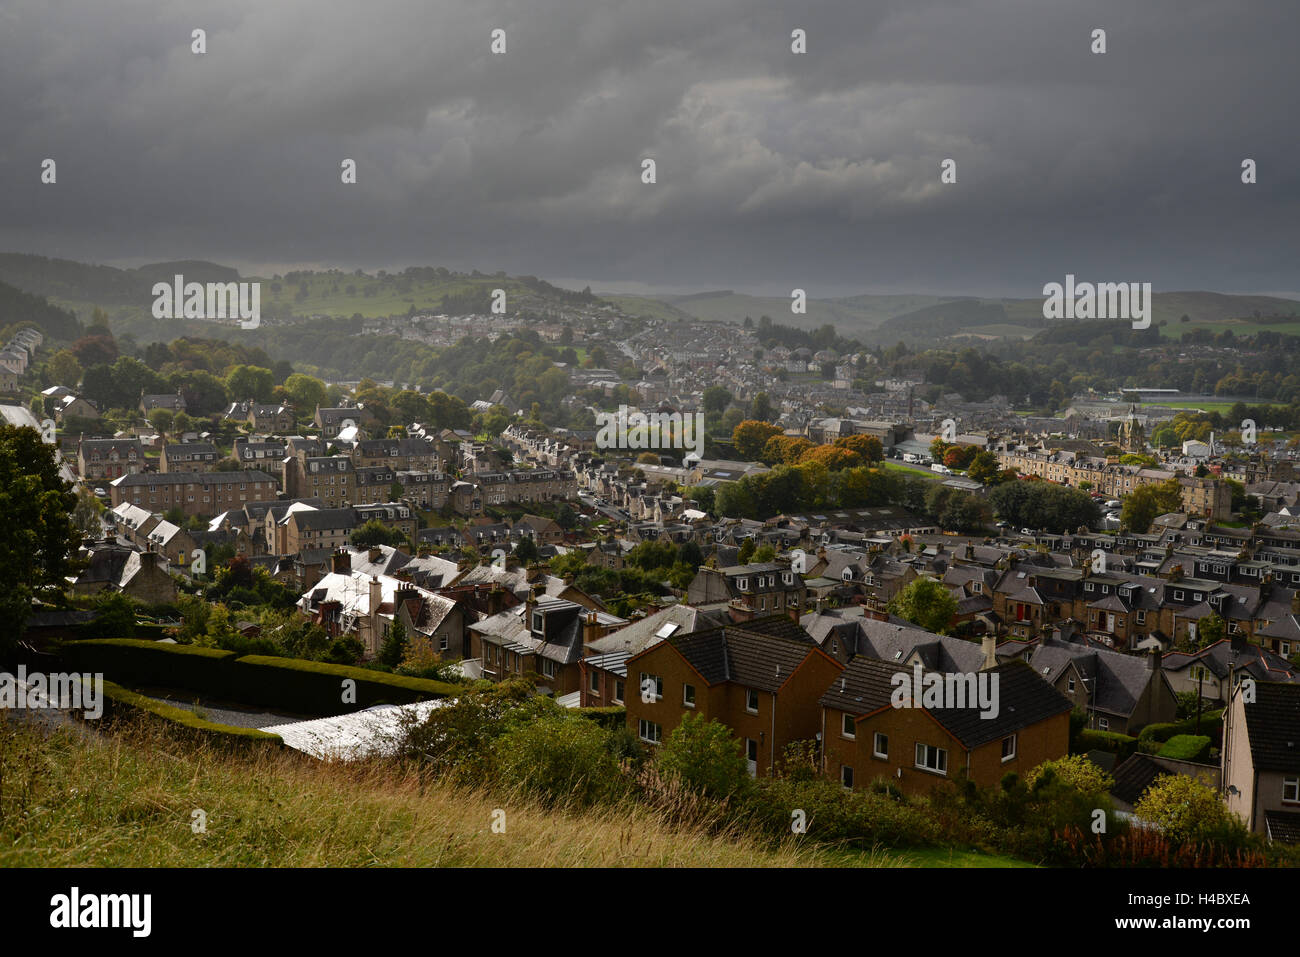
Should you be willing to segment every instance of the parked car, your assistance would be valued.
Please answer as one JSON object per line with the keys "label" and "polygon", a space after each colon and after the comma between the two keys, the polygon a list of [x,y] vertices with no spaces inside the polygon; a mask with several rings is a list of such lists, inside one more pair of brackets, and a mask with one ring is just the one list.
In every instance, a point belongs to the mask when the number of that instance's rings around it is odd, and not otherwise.
{"label": "parked car", "polygon": [[1122,503],[1118,500],[1110,500],[1105,502],[1105,506],[1110,509],[1118,509],[1122,508]]}

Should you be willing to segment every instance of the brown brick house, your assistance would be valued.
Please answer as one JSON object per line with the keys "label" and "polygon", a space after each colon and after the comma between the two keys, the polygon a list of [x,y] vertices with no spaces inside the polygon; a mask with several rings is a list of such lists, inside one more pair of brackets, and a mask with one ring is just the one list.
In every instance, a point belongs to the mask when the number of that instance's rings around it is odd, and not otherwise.
{"label": "brown brick house", "polygon": [[1023,663],[1012,662],[978,673],[934,676],[991,682],[996,675],[996,709],[983,710],[969,701],[965,707],[927,707],[910,698],[905,706],[894,706],[896,674],[912,675],[897,664],[858,656],[833,680],[818,701],[822,709],[823,771],[847,788],[864,788],[877,779],[888,779],[907,794],[925,793],[942,783],[964,774],[981,787],[995,786],[1008,771],[1021,774],[1045,761],[1064,756],[1068,751],[1070,702]]}
{"label": "brown brick house", "polygon": [[691,712],[724,724],[741,740],[751,773],[770,776],[786,745],[795,741],[815,739],[820,727],[819,695],[843,667],[815,645],[805,631],[783,616],[773,616],[736,625],[725,625],[668,638],[627,659],[626,703],[628,724],[644,742],[657,744]]}

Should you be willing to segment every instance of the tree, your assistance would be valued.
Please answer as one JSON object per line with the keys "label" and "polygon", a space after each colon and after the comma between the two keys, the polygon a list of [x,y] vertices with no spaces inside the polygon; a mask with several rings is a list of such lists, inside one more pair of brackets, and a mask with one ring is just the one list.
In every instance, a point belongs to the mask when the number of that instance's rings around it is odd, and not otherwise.
{"label": "tree", "polygon": [[76,504],[72,513],[72,520],[77,532],[85,539],[99,539],[104,533],[102,521],[100,517],[103,507],[94,494],[88,489],[83,486],[76,494]]}
{"label": "tree", "polygon": [[379,653],[379,661],[391,668],[396,669],[402,662],[405,653],[407,642],[407,634],[404,624],[399,620],[394,620],[393,624],[389,629]]}
{"label": "tree", "polygon": [[773,409],[769,398],[766,392],[759,392],[755,397],[752,404],[751,413],[752,418],[762,421],[770,421],[773,416]]}
{"label": "tree", "polygon": [[1175,478],[1156,485],[1141,485],[1125,498],[1121,513],[1121,522],[1125,528],[1138,533],[1145,533],[1155,518],[1162,514],[1180,511],[1182,507],[1182,492],[1178,480]]}
{"label": "tree", "polygon": [[703,407],[706,414],[721,414],[732,403],[733,396],[725,387],[716,385],[707,387],[703,391]]}
{"label": "tree", "polygon": [[1139,819],[1156,825],[1171,839],[1178,842],[1225,838],[1243,829],[1241,822],[1228,809],[1215,790],[1189,775],[1168,774],[1159,776],[1142,794],[1133,810]]}
{"label": "tree", "polygon": [[61,600],[66,577],[72,572],[80,535],[71,518],[77,500],[69,485],[60,478],[53,445],[42,442],[38,431],[29,427],[0,426],[0,513],[5,517],[0,526],[0,624],[0,653],[10,650],[23,633],[34,600]]}
{"label": "tree", "polygon": [[368,547],[379,545],[386,545],[394,547],[400,547],[406,543],[406,538],[401,532],[386,525],[378,519],[370,519],[352,532],[352,543],[357,546]]}
{"label": "tree", "polygon": [[884,457],[883,446],[880,440],[874,436],[862,434],[840,437],[834,441],[834,445],[851,451],[859,455],[865,462],[881,462]]}
{"label": "tree", "polygon": [[132,638],[135,634],[136,618],[135,605],[127,596],[119,592],[106,592],[100,594],[96,601],[94,618],[91,625],[95,638]]}
{"label": "tree", "polygon": [[539,557],[539,550],[534,540],[530,537],[522,537],[515,546],[514,554],[519,561],[525,565],[536,561]]}
{"label": "tree", "polygon": [[756,547],[753,538],[746,538],[742,543],[739,549],[737,560],[740,564],[748,564],[751,560],[756,550]]}
{"label": "tree", "polygon": [[928,631],[943,634],[957,612],[957,601],[942,583],[926,577],[918,577],[902,589],[890,602],[888,607],[890,612]]}
{"label": "tree", "polygon": [[310,415],[319,406],[325,404],[327,387],[322,380],[300,373],[296,373],[286,377],[283,387],[298,416]]}
{"label": "tree", "polygon": [[838,445],[821,445],[809,449],[801,456],[800,463],[814,463],[822,465],[829,471],[833,472],[862,465],[864,461],[857,452]]}
{"label": "tree", "polygon": [[782,429],[778,426],[762,421],[752,419],[740,422],[733,431],[732,440],[740,456],[747,461],[759,460],[769,439],[782,433]]}
{"label": "tree", "polygon": [[1224,638],[1227,632],[1226,623],[1224,619],[1216,613],[1212,613],[1198,622],[1196,631],[1198,648],[1204,648]]}
{"label": "tree", "polygon": [[48,369],[49,377],[53,384],[75,389],[80,381],[83,371],[81,364],[70,350],[65,349],[54,353],[49,362]]}
{"label": "tree", "polygon": [[1093,795],[1104,795],[1114,784],[1114,779],[1084,755],[1076,754],[1044,762],[1026,773],[1024,783],[1032,790],[1040,779],[1047,778],[1049,774],[1056,779],[1086,794]]}
{"label": "tree", "polygon": [[998,476],[998,461],[996,455],[988,450],[980,450],[971,461],[967,473],[969,478],[984,484],[994,484]]}
{"label": "tree", "polygon": [[271,369],[248,365],[235,365],[227,374],[225,384],[229,394],[239,400],[251,398],[263,402],[271,401],[274,378]]}
{"label": "tree", "polygon": [[173,428],[175,415],[172,410],[164,408],[157,408],[150,411],[148,419],[150,425],[164,435]]}
{"label": "tree", "polygon": [[655,758],[655,763],[662,776],[692,791],[713,799],[726,799],[746,789],[750,782],[746,760],[739,740],[733,737],[728,727],[714,720],[706,720],[702,715],[688,713],[663,741]]}

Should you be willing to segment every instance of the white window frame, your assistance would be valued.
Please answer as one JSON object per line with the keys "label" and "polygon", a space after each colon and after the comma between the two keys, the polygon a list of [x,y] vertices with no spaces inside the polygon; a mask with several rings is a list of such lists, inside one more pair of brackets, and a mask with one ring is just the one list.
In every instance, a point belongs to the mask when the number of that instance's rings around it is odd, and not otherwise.
{"label": "white window frame", "polygon": [[[1012,734],[1002,739],[1002,763],[1015,759],[1017,755],[1018,737],[1016,733]],[[1010,745],[1010,751],[1008,754],[1008,742]]]}
{"label": "white window frame", "polygon": [[692,684],[684,683],[683,688],[683,706],[689,708],[696,708],[696,697],[695,688]]}
{"label": "white window frame", "polygon": [[[888,739],[888,735],[882,732],[875,732],[873,738],[873,757],[887,760],[889,743]],[[883,751],[881,747],[882,740],[883,740]]]}
{"label": "white window frame", "polygon": [[856,740],[855,724],[856,726],[855,717],[852,713],[842,712],[841,729],[841,736],[846,739],[852,740]]}
{"label": "white window frame", "polygon": [[[1286,803],[1300,803],[1300,777],[1283,778],[1282,802]],[[1287,797],[1289,788],[1292,796]]]}
{"label": "white window frame", "polygon": [[652,744],[659,744],[662,739],[662,727],[658,724],[645,719],[639,719],[638,726],[638,736],[641,741]]}
{"label": "white window frame", "polygon": [[[915,765],[918,769],[943,776],[947,776],[948,756],[947,749],[939,748],[935,746],[919,742],[916,744]],[[935,766],[931,766],[928,762],[933,754]]]}
{"label": "white window frame", "polygon": [[[746,712],[750,714],[759,714],[758,690],[746,688]],[[753,706],[749,705],[751,700],[754,702]]]}

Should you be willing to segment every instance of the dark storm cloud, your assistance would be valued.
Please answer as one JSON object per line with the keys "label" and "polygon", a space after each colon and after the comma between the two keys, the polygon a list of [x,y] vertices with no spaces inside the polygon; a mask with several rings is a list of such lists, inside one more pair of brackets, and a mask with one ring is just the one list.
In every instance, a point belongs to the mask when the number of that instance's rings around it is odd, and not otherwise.
{"label": "dark storm cloud", "polygon": [[[779,3],[774,0],[476,0],[472,3],[231,1],[219,5],[128,1],[106,5],[10,0],[0,17],[0,248],[99,261],[201,257],[248,266],[312,263],[373,267],[433,264],[620,282],[780,291],[803,285],[811,295],[900,290],[1028,294],[1071,271],[1085,278],[1152,281],[1156,287],[1279,292],[1300,289],[1295,277],[1299,144],[1294,121],[1299,74],[1292,48],[1300,18],[1293,3],[1160,0],[1067,4],[1028,0]],[[1239,183],[1242,158],[1259,161],[1259,185]],[[506,29],[508,53],[488,53],[489,30]],[[58,185],[39,184],[40,161],[58,161]],[[940,161],[957,159],[958,184],[939,184]],[[343,158],[359,162],[358,185],[338,181]],[[656,158],[659,183],[640,183],[640,160]],[[790,30],[807,30],[808,54],[790,54]],[[189,52],[194,27],[208,30],[208,54]],[[1108,53],[1089,52],[1092,28],[1107,29]]]}

